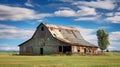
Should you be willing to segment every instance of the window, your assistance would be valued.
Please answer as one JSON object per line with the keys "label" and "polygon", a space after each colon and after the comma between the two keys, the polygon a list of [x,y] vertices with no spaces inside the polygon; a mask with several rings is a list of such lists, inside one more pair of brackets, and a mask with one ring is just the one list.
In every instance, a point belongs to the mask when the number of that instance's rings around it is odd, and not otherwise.
{"label": "window", "polygon": [[58,31],[61,32],[61,30]]}
{"label": "window", "polygon": [[41,27],[41,31],[44,31],[44,27]]}
{"label": "window", "polygon": [[56,37],[56,34],[53,35]]}
{"label": "window", "polygon": [[80,50],[77,51],[80,52]]}

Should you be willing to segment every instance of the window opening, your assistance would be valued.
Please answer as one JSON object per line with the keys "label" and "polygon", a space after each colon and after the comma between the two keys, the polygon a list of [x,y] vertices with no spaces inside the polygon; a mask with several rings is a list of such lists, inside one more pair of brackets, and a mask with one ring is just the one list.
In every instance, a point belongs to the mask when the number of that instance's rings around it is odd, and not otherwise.
{"label": "window opening", "polygon": [[44,27],[41,27],[41,31],[44,31]]}

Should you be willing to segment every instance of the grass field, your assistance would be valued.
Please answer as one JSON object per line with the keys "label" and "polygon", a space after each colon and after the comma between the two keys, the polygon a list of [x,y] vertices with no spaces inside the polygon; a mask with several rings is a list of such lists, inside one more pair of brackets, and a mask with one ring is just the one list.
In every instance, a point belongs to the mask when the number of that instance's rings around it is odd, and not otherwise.
{"label": "grass field", "polygon": [[51,55],[41,56],[12,56],[11,53],[7,52],[9,53],[5,52],[0,52],[0,67],[120,67],[120,53],[107,53],[107,56],[77,56],[79,55],[75,56],[64,56],[66,55],[62,56],[58,55],[58,56]]}

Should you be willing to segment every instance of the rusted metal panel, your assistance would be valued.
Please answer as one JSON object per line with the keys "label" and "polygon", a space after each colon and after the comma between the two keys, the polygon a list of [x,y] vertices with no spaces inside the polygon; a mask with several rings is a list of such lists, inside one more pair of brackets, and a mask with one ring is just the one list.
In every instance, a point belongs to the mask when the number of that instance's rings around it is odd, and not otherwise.
{"label": "rusted metal panel", "polygon": [[87,46],[98,47],[90,43],[85,40],[84,39],[80,33],[76,28],[70,27],[59,26],[48,24],[46,24],[46,25],[48,29],[51,33],[53,37],[57,38],[58,40],[65,41],[71,44],[76,45],[80,45]]}

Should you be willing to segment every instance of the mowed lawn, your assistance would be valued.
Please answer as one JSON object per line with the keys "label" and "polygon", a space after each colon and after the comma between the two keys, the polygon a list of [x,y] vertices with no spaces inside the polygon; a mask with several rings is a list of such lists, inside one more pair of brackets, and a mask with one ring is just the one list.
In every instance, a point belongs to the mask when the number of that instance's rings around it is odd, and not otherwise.
{"label": "mowed lawn", "polygon": [[54,55],[38,56],[12,56],[11,53],[6,53],[0,52],[0,67],[120,67],[120,53],[112,53],[108,56],[59,56],[61,55],[57,56],[59,55],[55,56]]}

